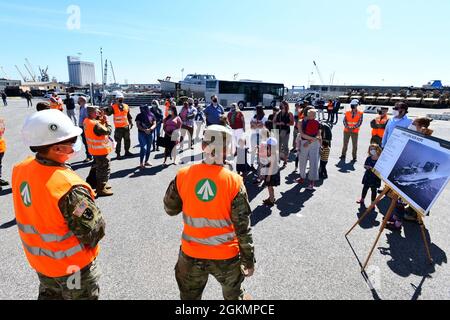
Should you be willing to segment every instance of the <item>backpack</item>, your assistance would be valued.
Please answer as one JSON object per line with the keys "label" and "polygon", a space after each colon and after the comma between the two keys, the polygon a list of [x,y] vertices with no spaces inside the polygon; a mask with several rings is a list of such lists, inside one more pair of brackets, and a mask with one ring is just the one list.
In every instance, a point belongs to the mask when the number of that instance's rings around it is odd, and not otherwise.
{"label": "backpack", "polygon": [[320,127],[322,132],[322,139],[330,142],[330,144],[333,138],[333,135],[331,126],[327,123],[326,122],[322,122]]}

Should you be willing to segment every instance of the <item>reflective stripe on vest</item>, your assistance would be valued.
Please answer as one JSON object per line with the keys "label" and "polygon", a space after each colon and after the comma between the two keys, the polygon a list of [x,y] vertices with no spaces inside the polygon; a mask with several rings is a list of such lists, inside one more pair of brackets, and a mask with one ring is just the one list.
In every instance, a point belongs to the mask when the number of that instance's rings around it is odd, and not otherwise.
{"label": "reflective stripe on vest", "polygon": [[122,105],[124,110],[120,110],[119,105],[115,104],[113,105],[114,117],[114,124],[116,128],[123,128],[129,126],[128,117],[129,109],[128,105],[124,104]]}
{"label": "reflective stripe on vest", "polygon": [[354,119],[353,116],[352,118],[353,115],[352,111],[348,111],[345,116],[349,127],[355,129],[351,129],[345,128],[344,131],[347,132],[359,133],[360,129],[361,128],[354,128],[357,125],[360,121],[363,114],[362,112],[358,111]]}
{"label": "reflective stripe on vest", "polygon": [[77,266],[81,269],[93,262],[100,251],[98,246],[92,247],[84,246],[70,229],[59,206],[60,201],[75,187],[85,188],[89,193],[91,200],[95,199],[95,195],[91,187],[72,170],[66,167],[46,166],[40,163],[34,158],[29,158],[14,167],[12,179],[12,189],[16,219],[19,233],[25,254],[32,268],[42,275],[52,278],[64,277],[71,274],[69,266]]}
{"label": "reflective stripe on vest", "polygon": [[109,154],[112,150],[108,136],[105,135],[101,136],[97,136],[94,131],[94,128],[99,121],[86,118],[83,124],[84,126],[84,130],[89,153],[94,156],[104,156]]}
{"label": "reflective stripe on vest", "polygon": [[17,225],[19,229],[19,230],[26,234],[37,235],[45,242],[49,243],[54,242],[62,242],[68,239],[74,235],[72,231],[69,232],[63,236],[61,236],[50,234],[41,234],[36,230],[34,226],[30,225],[24,225],[18,222],[17,221]]}
{"label": "reflective stripe on vest", "polygon": [[181,169],[177,175],[177,188],[183,203],[183,212],[184,228],[182,238],[182,250],[184,254],[195,259],[216,260],[226,260],[234,258],[239,254],[239,243],[231,217],[232,203],[239,192],[242,184],[242,178],[230,171],[222,167],[212,165],[200,164]]}
{"label": "reflective stripe on vest", "polygon": [[[381,129],[382,128],[378,129],[373,129],[372,132],[372,137],[377,136],[381,138],[383,138],[384,137],[385,129]],[[377,125],[385,125],[389,120],[389,118],[387,117],[383,118],[377,117],[375,120]]]}
{"label": "reflective stripe on vest", "polygon": [[71,257],[84,250],[84,246],[81,244],[78,245],[65,251],[61,251],[55,252],[37,247],[32,247],[28,245],[23,241],[22,242],[22,243],[24,247],[28,252],[34,256],[51,258],[56,260],[60,260]]}
{"label": "reflective stripe on vest", "polygon": [[192,218],[184,214],[183,213],[183,218],[185,223],[189,226],[193,227],[194,228],[224,228],[232,226],[233,224],[231,220],[214,220],[203,218]]}
{"label": "reflective stripe on vest", "polygon": [[232,233],[228,233],[223,235],[216,236],[208,238],[196,238],[183,234],[183,240],[187,241],[188,242],[194,242],[202,245],[211,246],[217,246],[219,245],[228,243],[232,241],[236,238],[236,235],[233,231]]}

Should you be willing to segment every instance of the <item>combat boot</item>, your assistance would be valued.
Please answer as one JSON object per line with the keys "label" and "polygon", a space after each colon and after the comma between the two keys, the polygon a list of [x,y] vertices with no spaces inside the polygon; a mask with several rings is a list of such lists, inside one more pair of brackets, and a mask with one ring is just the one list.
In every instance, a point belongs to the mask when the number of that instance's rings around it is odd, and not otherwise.
{"label": "combat boot", "polygon": [[114,194],[111,190],[106,188],[106,183],[101,183],[97,185],[97,197],[108,197],[113,195]]}

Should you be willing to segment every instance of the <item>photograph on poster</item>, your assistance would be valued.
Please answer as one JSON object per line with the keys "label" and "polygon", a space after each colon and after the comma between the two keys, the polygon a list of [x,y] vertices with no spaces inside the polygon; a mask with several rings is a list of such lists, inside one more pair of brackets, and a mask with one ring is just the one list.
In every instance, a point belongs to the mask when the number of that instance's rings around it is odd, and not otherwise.
{"label": "photograph on poster", "polygon": [[438,150],[412,140],[409,140],[398,159],[388,178],[389,181],[405,195],[416,204],[425,212],[429,210],[433,203],[447,183],[450,176],[450,157],[449,153]]}

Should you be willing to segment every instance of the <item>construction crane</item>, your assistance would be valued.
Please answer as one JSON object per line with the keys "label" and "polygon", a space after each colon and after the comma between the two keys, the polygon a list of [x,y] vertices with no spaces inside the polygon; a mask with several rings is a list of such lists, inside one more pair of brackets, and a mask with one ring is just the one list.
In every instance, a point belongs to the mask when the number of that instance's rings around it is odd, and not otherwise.
{"label": "construction crane", "polygon": [[324,85],[324,82],[323,77],[317,64],[316,65],[316,61],[313,61],[315,67],[318,74],[319,78],[321,82],[321,85]]}
{"label": "construction crane", "polygon": [[110,65],[114,81],[114,84],[117,84],[116,78],[113,66],[112,61],[110,61]]}
{"label": "construction crane", "polygon": [[48,65],[45,69],[45,70],[40,68],[40,65],[39,67],[40,77],[40,81],[43,82],[49,82],[50,80],[48,73]]}
{"label": "construction crane", "polygon": [[25,58],[26,65],[25,67],[30,74],[30,75],[34,82],[36,82],[37,77],[34,71],[34,69],[30,62],[29,62],[28,58]]}
{"label": "construction crane", "polygon": [[106,85],[107,83],[108,66],[108,60],[106,59],[104,71],[104,81],[103,85]]}
{"label": "construction crane", "polygon": [[27,70],[29,75],[30,75],[32,80],[34,81],[32,82],[36,82],[36,78],[35,77],[26,64],[24,64],[25,69]]}
{"label": "construction crane", "polygon": [[24,82],[28,82],[28,80],[23,74],[20,70],[18,66],[16,64],[15,67],[18,72],[22,78]]}

